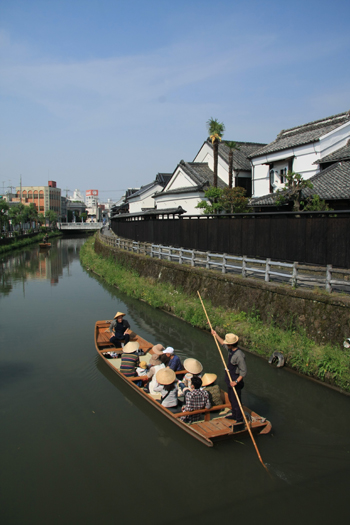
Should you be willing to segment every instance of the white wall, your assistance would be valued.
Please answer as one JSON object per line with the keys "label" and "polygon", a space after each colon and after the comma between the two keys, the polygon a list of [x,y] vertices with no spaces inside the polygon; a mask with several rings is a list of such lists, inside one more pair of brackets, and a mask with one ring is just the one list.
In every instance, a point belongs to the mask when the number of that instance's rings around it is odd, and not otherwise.
{"label": "white wall", "polygon": [[155,208],[155,202],[152,196],[157,192],[162,190],[162,186],[156,185],[146,190],[138,196],[128,200],[129,204],[129,213],[136,213],[141,212],[143,208]]}
{"label": "white wall", "polygon": [[266,195],[270,192],[269,171],[269,166],[265,164],[260,164],[253,166],[252,183],[252,189],[253,197]]}
{"label": "white wall", "polygon": [[332,153],[338,149],[345,146],[350,137],[350,123],[347,123],[339,128],[321,138],[319,145],[320,152],[322,157],[323,157]]}
{"label": "white wall", "polygon": [[165,191],[172,190],[180,188],[188,187],[192,187],[195,185],[192,179],[184,173],[180,166],[178,167],[175,172],[173,176],[170,180],[165,188]]}
{"label": "white wall", "polygon": [[176,208],[180,206],[187,212],[183,215],[200,215],[202,211],[195,207],[203,198],[203,193],[196,192],[192,194],[172,194],[167,196],[157,197],[155,199],[157,207],[160,210],[168,208]]}
{"label": "white wall", "polygon": [[[214,166],[213,153],[213,149],[205,142],[203,146],[200,150],[194,160],[194,162],[207,163],[209,167],[213,172]],[[218,177],[222,180],[228,185],[228,164],[218,155]],[[237,175],[233,172],[233,178]]]}

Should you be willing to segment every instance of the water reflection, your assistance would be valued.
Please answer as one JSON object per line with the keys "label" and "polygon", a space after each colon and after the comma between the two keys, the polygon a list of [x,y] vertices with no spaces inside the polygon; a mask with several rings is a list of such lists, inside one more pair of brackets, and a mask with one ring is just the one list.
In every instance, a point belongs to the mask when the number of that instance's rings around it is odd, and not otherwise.
{"label": "water reflection", "polygon": [[52,286],[57,285],[66,268],[69,275],[69,267],[73,261],[79,259],[79,250],[87,238],[82,236],[75,238],[64,238],[52,239],[50,249],[41,250],[39,246],[35,247],[31,246],[22,250],[7,254],[0,259],[0,294],[7,295],[11,292],[14,284],[19,282],[24,283],[30,280],[36,280],[49,281]]}
{"label": "water reflection", "polygon": [[[82,269],[78,258],[83,239],[63,239],[54,242],[46,265],[40,270],[40,255],[35,247],[2,258],[3,295],[0,322],[0,413],[1,417],[0,462],[3,474],[0,481],[0,502],[2,523],[7,525],[83,523],[87,525],[104,524],[149,522],[158,525],[179,522],[183,525],[200,521],[202,525],[238,520],[249,525],[258,521],[279,524],[341,521],[347,513],[348,483],[350,472],[350,441],[349,398],[282,369],[271,368],[263,359],[247,354],[248,376],[243,395],[244,402],[272,421],[274,429],[270,436],[256,436],[257,445],[272,474],[272,480],[260,465],[249,437],[220,442],[213,448],[207,448],[177,427],[131,389],[97,356],[93,339],[93,330],[96,319],[110,319],[118,309],[125,312],[134,330],[147,340],[173,346],[182,357],[194,356],[202,361],[206,371],[216,373],[222,382],[222,365],[211,336],[145,304],[129,298]],[[181,517],[175,515],[174,500],[180,501]],[[164,489],[163,479],[172,479],[168,489]],[[161,497],[154,502],[159,485]],[[50,286],[52,277],[60,286]]]}

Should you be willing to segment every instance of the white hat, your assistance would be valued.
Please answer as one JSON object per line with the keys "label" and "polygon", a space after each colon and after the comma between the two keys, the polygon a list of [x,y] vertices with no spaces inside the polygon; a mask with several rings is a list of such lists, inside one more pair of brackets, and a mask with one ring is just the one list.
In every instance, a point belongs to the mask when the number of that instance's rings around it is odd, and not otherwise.
{"label": "white hat", "polygon": [[163,352],[163,354],[174,353],[174,348],[171,347],[167,347]]}

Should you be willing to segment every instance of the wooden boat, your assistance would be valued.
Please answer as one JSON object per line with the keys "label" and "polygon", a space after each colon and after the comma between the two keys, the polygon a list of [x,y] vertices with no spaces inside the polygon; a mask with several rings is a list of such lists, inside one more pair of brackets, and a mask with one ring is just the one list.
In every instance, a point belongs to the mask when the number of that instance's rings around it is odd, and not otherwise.
{"label": "wooden boat", "polygon": [[[206,445],[212,447],[215,441],[220,439],[248,433],[248,430],[242,425],[235,426],[235,421],[226,419],[225,416],[231,407],[227,393],[221,390],[222,404],[209,409],[205,409],[189,412],[184,412],[174,413],[160,404],[157,400],[157,396],[147,393],[144,389],[137,386],[135,382],[140,380],[147,381],[147,377],[143,376],[132,378],[125,377],[120,371],[121,359],[117,358],[112,359],[106,357],[109,351],[116,350],[110,341],[111,334],[108,330],[111,321],[97,321],[95,327],[95,332],[94,336],[96,349],[99,355],[112,370],[144,399],[151,404],[179,427],[192,436]],[[248,408],[244,407],[245,412],[248,417],[251,430],[263,434],[269,433],[271,429],[271,423],[267,420]],[[139,342],[139,348],[145,353],[139,358],[148,362],[152,355],[152,344],[135,334],[131,340]],[[202,420],[188,424],[180,420],[181,415],[193,415],[196,414],[201,414]],[[177,375],[184,375],[185,371],[181,372],[177,372]]]}
{"label": "wooden boat", "polygon": [[51,247],[51,243],[39,243],[39,245],[40,249],[44,249],[49,248]]}

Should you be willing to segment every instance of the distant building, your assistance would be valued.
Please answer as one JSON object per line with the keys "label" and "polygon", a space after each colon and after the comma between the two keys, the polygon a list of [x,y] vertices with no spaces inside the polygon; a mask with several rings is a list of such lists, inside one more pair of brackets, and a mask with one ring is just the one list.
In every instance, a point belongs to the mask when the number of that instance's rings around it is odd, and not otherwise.
{"label": "distant building", "polygon": [[155,204],[153,196],[157,193],[163,190],[171,178],[173,174],[163,173],[158,173],[154,181],[141,187],[139,190],[133,193],[125,199],[129,206],[129,213],[134,213],[144,211],[155,208]]}
{"label": "distant building", "polygon": [[38,212],[45,215],[46,211],[51,210],[57,213],[59,218],[61,215],[61,189],[57,188],[55,181],[48,181],[48,186],[28,186],[16,187],[16,197],[12,199],[12,202],[21,202],[26,205],[33,203],[36,205]]}
{"label": "distant building", "polygon": [[[189,163],[181,160],[164,189],[154,195],[157,210],[171,209],[175,209],[179,207],[184,210],[187,215],[200,214],[200,211],[195,207],[199,202],[204,199],[204,191],[211,185],[213,185],[213,173],[207,163],[193,162]],[[218,187],[222,189],[228,186],[218,176]]]}
{"label": "distant building", "polygon": [[80,222],[81,220],[80,218],[82,214],[86,211],[86,206],[84,202],[67,200],[66,207],[67,205],[67,222],[76,222],[78,217],[79,217],[78,221]]}
{"label": "distant building", "polygon": [[61,215],[60,217],[61,221],[66,222],[68,222],[67,209],[67,198],[63,196],[61,196]]}
{"label": "distant building", "polygon": [[75,189],[72,197],[68,197],[69,200],[75,202],[84,202],[84,199],[79,189]]}
{"label": "distant building", "polygon": [[91,207],[99,205],[98,204],[98,190],[87,190],[85,194],[85,202],[87,206],[87,207]]}

